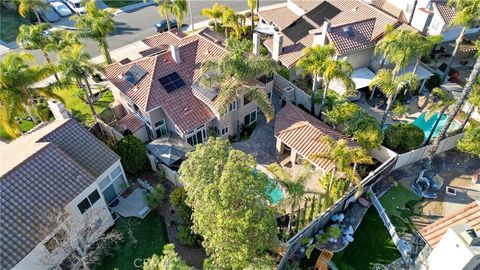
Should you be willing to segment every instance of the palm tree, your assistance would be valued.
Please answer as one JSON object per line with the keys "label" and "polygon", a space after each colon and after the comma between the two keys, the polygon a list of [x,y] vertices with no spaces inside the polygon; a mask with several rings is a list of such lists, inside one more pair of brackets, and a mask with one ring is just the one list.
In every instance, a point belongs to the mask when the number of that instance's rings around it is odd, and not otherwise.
{"label": "palm tree", "polygon": [[[296,67],[298,69],[302,68],[302,74],[304,77],[308,76],[312,76],[311,113],[313,116],[314,112],[314,98],[318,84],[318,80],[325,69],[325,63],[327,59],[331,59],[335,54],[335,50],[332,45],[322,46],[317,45],[317,46],[310,47],[303,49],[303,57],[297,62]],[[324,100],[321,101],[324,103]]]}
{"label": "palm tree", "polygon": [[0,122],[7,132],[13,136],[17,136],[19,131],[15,118],[22,113],[27,113],[36,125],[38,121],[34,113],[36,103],[35,98],[40,97],[62,99],[51,90],[53,89],[46,87],[37,88],[33,85],[42,81],[51,75],[52,71],[51,67],[47,65],[43,66],[31,66],[27,63],[34,60],[33,55],[26,53],[19,54],[11,52],[7,54],[1,63],[0,68],[1,71],[0,76]]}
{"label": "palm tree", "polygon": [[[266,93],[261,88],[248,86],[248,82],[254,80],[264,74],[268,74],[274,72],[276,67],[273,60],[265,56],[257,56],[249,53],[251,46],[251,41],[247,40],[240,40],[227,39],[226,44],[227,54],[219,60],[205,62],[203,65],[204,74],[209,74],[201,78],[200,83],[206,87],[219,90],[218,96],[216,97],[215,104],[216,109],[222,114],[226,112],[229,105],[233,102],[239,104],[239,96],[242,92],[250,100],[255,101],[260,110],[264,113],[268,123],[274,117],[274,109]],[[237,140],[239,137],[239,115],[237,110]]]}
{"label": "palm tree", "polygon": [[19,0],[18,12],[22,17],[26,18],[29,12],[33,12],[34,13],[36,17],[38,22],[41,23],[41,19],[38,13],[37,9],[45,7],[49,6],[48,5],[45,1],[41,0]]}
{"label": "palm tree", "polygon": [[413,73],[406,73],[400,76],[395,77],[394,71],[386,70],[387,69],[382,69],[377,72],[377,74],[372,80],[370,84],[370,89],[377,87],[387,96],[387,106],[382,117],[381,126],[383,126],[390,110],[395,101],[397,95],[401,90],[414,89],[418,88],[419,82],[418,77]]}
{"label": "palm tree", "polygon": [[[454,119],[460,110],[461,110],[469,95],[472,91],[477,80],[480,75],[480,53],[477,53],[477,57],[476,62],[473,68],[466,84],[463,90],[460,98],[458,98],[452,110],[448,116],[440,132],[433,142],[432,145],[428,151],[428,160],[427,165],[430,166],[434,155],[440,145],[440,141],[444,139],[449,128]],[[477,48],[480,49],[480,41],[477,41],[476,44]]]}
{"label": "palm tree", "polygon": [[443,116],[448,109],[455,101],[453,95],[448,91],[437,87],[433,89],[431,93],[433,102],[428,105],[426,109],[428,110],[427,115],[426,113],[426,118],[430,118],[435,112],[438,112],[438,117],[434,124],[426,141],[425,140],[425,145],[428,145],[437,127]]}
{"label": "palm tree", "polygon": [[455,48],[449,61],[446,69],[442,76],[442,82],[444,82],[450,70],[454,60],[458,52],[460,46],[463,41],[466,29],[471,28],[477,23],[480,16],[480,1],[476,0],[449,0],[448,5],[454,8],[456,12],[456,14],[451,24],[453,26],[461,26],[462,28],[461,32],[456,40]]}
{"label": "palm tree", "polygon": [[187,13],[187,11],[188,5],[186,0],[172,0],[168,1],[164,1],[169,3],[168,8],[170,12],[171,13],[175,15],[177,24],[177,29],[180,30],[182,25],[183,19]]}
{"label": "palm tree", "polygon": [[[346,140],[342,139],[337,141],[329,136],[325,136],[320,139],[321,141],[327,144],[327,150],[324,152],[311,154],[309,158],[314,159],[324,158],[333,162],[334,166],[331,172],[331,177],[330,182],[332,182],[336,176],[337,171],[345,173],[345,174],[352,183],[358,186],[357,195],[362,193],[362,188],[360,184],[361,179],[357,172],[357,164],[372,164],[373,160],[372,158],[365,149],[359,147],[355,148],[349,146]],[[327,190],[327,194],[329,195],[332,184],[330,183]]]}
{"label": "palm tree", "polygon": [[250,8],[251,18],[251,32],[253,35],[254,31],[254,10],[257,4],[257,0],[247,0],[248,7]]}
{"label": "palm tree", "polygon": [[416,73],[422,57],[427,55],[431,53],[435,45],[441,42],[442,42],[443,38],[441,35],[431,35],[424,37],[421,33],[417,32],[412,32],[412,36],[413,42],[417,43],[414,47],[414,56],[417,60],[414,68],[413,73]]}
{"label": "palm tree", "polygon": [[281,207],[290,208],[289,215],[289,220],[287,228],[287,232],[291,233],[294,217],[295,210],[300,214],[301,203],[304,197],[307,192],[305,188],[305,185],[308,179],[308,174],[299,174],[295,179],[289,180],[277,180],[280,184],[285,190],[287,195],[282,202]]}
{"label": "palm tree", "polygon": [[201,10],[200,15],[208,17],[214,20],[215,30],[218,30],[218,20],[220,20],[223,16],[223,12],[228,9],[228,7],[224,5],[218,4],[220,3],[216,3],[209,9],[210,8],[205,8]]}
{"label": "palm tree", "polygon": [[468,101],[470,104],[467,114],[459,130],[461,132],[463,131],[471,116],[476,108],[480,108],[480,77],[478,77],[476,82],[473,87],[474,87],[468,98]]}
{"label": "palm tree", "polygon": [[73,19],[76,23],[77,30],[80,37],[91,39],[95,41],[104,56],[106,61],[109,65],[112,61],[109,50],[109,46],[107,40],[107,35],[115,30],[115,23],[110,12],[106,10],[100,9],[99,10],[96,4],[96,1],[89,1],[85,3],[86,7],[86,13],[73,16]]}
{"label": "palm tree", "polygon": [[223,11],[222,18],[222,24],[224,25],[225,29],[225,37],[227,38],[229,37],[228,33],[229,33],[228,29],[232,29],[234,31],[235,35],[236,38],[240,38],[243,34],[243,29],[239,21],[243,21],[242,15],[236,14],[234,10],[227,8],[227,9]]}
{"label": "palm tree", "polygon": [[[63,50],[59,52],[58,56],[59,60],[59,69],[62,71],[63,79],[67,84],[73,80],[77,85],[83,92],[87,102],[93,115],[95,119],[97,115],[93,103],[93,94],[88,79],[90,75],[94,73],[95,69],[95,65],[90,62],[90,55],[84,51],[84,47],[79,44],[74,44],[74,45],[67,47]],[[83,84],[84,81],[86,88],[86,90]]]}

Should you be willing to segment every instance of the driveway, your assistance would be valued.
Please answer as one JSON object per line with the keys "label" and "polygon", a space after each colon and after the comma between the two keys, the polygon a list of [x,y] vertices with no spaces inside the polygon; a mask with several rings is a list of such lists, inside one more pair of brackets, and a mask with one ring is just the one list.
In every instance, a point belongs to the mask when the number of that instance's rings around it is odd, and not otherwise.
{"label": "driveway", "polygon": [[[259,111],[258,115],[257,126],[255,130],[252,133],[249,139],[244,141],[238,142],[232,144],[233,148],[244,152],[251,155],[256,159],[258,164],[265,166],[278,161],[278,154],[276,150],[276,140],[274,136],[274,125],[275,119],[271,119],[270,123],[266,123],[265,115]],[[273,95],[272,100],[276,114],[281,108],[280,103],[280,99],[275,95]]]}

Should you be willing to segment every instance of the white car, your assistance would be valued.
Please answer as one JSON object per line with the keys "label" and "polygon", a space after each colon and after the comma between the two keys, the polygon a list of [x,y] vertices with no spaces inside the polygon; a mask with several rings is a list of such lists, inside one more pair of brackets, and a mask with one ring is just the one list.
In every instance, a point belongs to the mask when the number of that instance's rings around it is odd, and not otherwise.
{"label": "white car", "polygon": [[76,13],[85,13],[86,11],[85,6],[82,5],[82,1],[80,0],[64,0],[65,4],[72,10]]}
{"label": "white car", "polygon": [[50,2],[51,7],[61,16],[64,17],[70,16],[72,13],[72,11],[63,3],[59,1],[52,1],[54,2]]}

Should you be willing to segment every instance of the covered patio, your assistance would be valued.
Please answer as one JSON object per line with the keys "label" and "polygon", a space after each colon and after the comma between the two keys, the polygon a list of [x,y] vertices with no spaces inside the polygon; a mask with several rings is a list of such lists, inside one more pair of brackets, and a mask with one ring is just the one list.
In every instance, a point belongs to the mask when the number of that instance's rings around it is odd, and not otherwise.
{"label": "covered patio", "polygon": [[[351,77],[355,85],[355,90],[357,90],[354,96],[349,97],[350,100],[353,101],[360,99],[361,95],[358,90],[364,88],[369,87],[371,80],[375,77],[375,73],[367,67],[363,67],[354,70]],[[345,88],[344,84],[340,81],[334,78],[330,84],[330,89],[332,89],[338,93],[344,95],[345,93]]]}

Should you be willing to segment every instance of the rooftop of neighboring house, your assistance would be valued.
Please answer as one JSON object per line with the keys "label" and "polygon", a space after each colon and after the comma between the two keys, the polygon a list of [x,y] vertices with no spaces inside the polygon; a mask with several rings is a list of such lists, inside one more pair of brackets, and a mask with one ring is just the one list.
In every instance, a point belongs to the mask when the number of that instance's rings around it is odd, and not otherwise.
{"label": "rooftop of neighboring house", "polygon": [[[359,0],[343,1],[345,0],[326,0],[320,1],[292,0],[291,2],[303,10],[304,15],[300,16],[287,6],[279,8],[275,11],[270,10],[260,11],[259,16],[269,23],[272,23],[279,28],[279,34],[283,36],[283,49],[279,59],[286,67],[292,67],[302,56],[302,49],[313,46],[313,31],[317,34],[321,32],[324,21],[329,20],[331,24],[330,31],[327,36],[330,43],[332,43],[339,54],[345,54],[350,53],[375,46],[376,42],[382,37],[387,25],[393,25],[397,27],[405,27],[412,28],[395,17],[376,7],[365,3]],[[269,38],[263,43],[271,52],[273,49],[273,39]],[[282,16],[275,16],[275,14],[282,14]]]}
{"label": "rooftop of neighboring house", "polygon": [[304,157],[325,171],[333,169],[334,165],[332,161],[323,158],[311,159],[309,158],[311,154],[328,152],[328,147],[327,143],[321,141],[322,137],[329,136],[336,141],[343,139],[347,141],[350,147],[359,147],[359,145],[352,139],[324,123],[320,120],[299,108],[291,103],[287,103],[276,116],[275,121],[275,128],[274,133],[276,138],[280,140],[286,145],[297,152]]}
{"label": "rooftop of neighboring house", "polygon": [[419,233],[430,247],[434,248],[440,241],[449,228],[462,224],[467,224],[468,226],[476,231],[480,231],[480,201],[475,201],[459,209],[455,212],[442,218],[431,224],[419,230]]}
{"label": "rooftop of neighboring house", "polygon": [[0,223],[1,230],[0,237],[0,248],[2,252],[0,263],[0,269],[10,269],[26,256],[42,240],[47,236],[53,224],[52,217],[55,211],[64,207],[95,181],[100,175],[120,159],[117,155],[74,120],[70,119],[41,124],[31,131],[8,144],[0,144],[0,200],[0,211],[2,215]]}
{"label": "rooftop of neighboring house", "polygon": [[434,1],[433,3],[432,1],[432,6],[435,13],[438,13],[445,24],[450,24],[453,20],[456,14],[456,13],[453,7],[448,6],[447,1]]}
{"label": "rooftop of neighboring house", "polygon": [[[165,32],[149,37],[142,41],[151,48],[139,53],[145,57],[132,61],[127,61],[111,64],[105,68],[105,73],[108,79],[137,106],[143,111],[147,112],[161,107],[167,115],[174,123],[179,131],[185,133],[206,123],[215,118],[214,114],[207,104],[194,96],[192,86],[203,74],[200,66],[207,61],[220,59],[226,51],[221,39],[212,30],[206,29],[195,34],[187,36],[180,32]],[[181,62],[177,63],[173,58],[171,45],[178,46],[178,54]]]}

